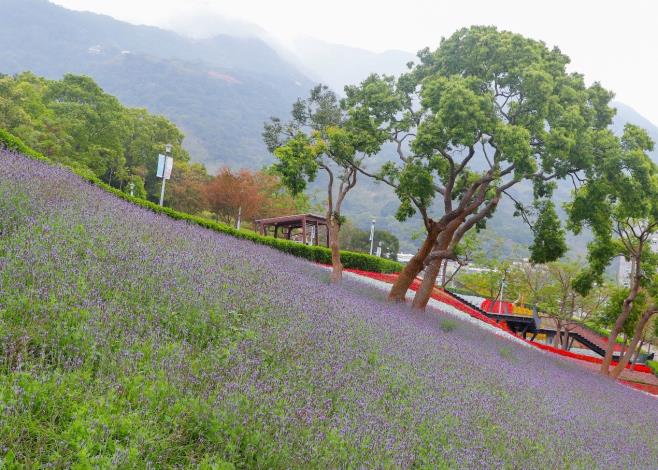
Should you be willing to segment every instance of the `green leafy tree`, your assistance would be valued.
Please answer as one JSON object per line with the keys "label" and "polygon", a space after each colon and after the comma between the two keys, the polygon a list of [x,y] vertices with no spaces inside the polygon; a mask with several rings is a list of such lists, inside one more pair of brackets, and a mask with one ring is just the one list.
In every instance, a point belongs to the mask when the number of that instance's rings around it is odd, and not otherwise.
{"label": "green leafy tree", "polygon": [[67,74],[60,80],[47,80],[28,72],[13,76],[0,76],[0,127],[19,137],[29,145],[54,160],[73,166],[91,169],[96,175],[112,186],[122,189],[136,177],[140,178],[148,196],[157,201],[161,182],[155,175],[158,154],[163,153],[165,144],[173,144],[173,155],[177,165],[186,164],[190,157],[182,147],[183,134],[167,119],[149,114],[146,110],[126,108],[114,97],[106,93],[89,77]]}
{"label": "green leafy tree", "polygon": [[[514,284],[509,285],[509,277],[515,271],[511,260],[519,257],[515,252],[509,256],[504,255],[504,239],[484,231],[479,234],[471,232],[464,237],[465,244],[458,247],[458,252],[471,250],[468,256],[479,269],[466,273],[458,273],[455,280],[458,285],[481,296],[491,299],[501,299],[503,282],[507,283],[507,297],[516,295]],[[474,238],[478,241],[470,241]]]}
{"label": "green leafy tree", "polygon": [[[367,253],[370,253],[370,232],[357,227],[348,219],[341,225],[340,238],[340,244],[343,250]],[[399,240],[391,233],[387,231],[376,229],[374,232],[374,248],[381,245],[382,257],[396,261],[399,250]]]}
{"label": "green leafy tree", "polygon": [[613,259],[622,256],[631,262],[630,286],[610,333],[608,341],[608,348],[600,371],[607,375],[612,359],[614,345],[630,316],[635,302],[643,289],[653,289],[658,258],[650,248],[650,239],[658,230],[658,171],[646,152],[653,150],[653,143],[645,131],[636,126],[627,125],[621,138],[607,137],[610,158],[597,160],[591,170],[586,183],[577,190],[573,202],[569,207],[570,225],[577,234],[585,226],[590,226],[595,237],[588,247],[589,267],[573,282],[580,292],[587,292],[595,282],[600,280],[604,271]]}
{"label": "green leafy tree", "polygon": [[362,131],[354,120],[344,112],[335,93],[321,84],[311,90],[310,95],[306,100],[299,99],[293,106],[291,120],[285,123],[276,118],[265,124],[263,136],[267,146],[277,159],[274,169],[282,178],[283,183],[296,195],[306,189],[307,183],[315,180],[319,171],[323,171],[327,175],[326,214],[328,223],[329,243],[332,254],[332,282],[339,282],[342,278],[342,266],[340,258],[339,237],[342,220],[341,209],[346,196],[355,187],[357,180],[357,168],[365,157],[379,151],[381,141],[376,134]]}
{"label": "green leafy tree", "polygon": [[544,263],[555,260],[563,255],[567,252],[567,246],[565,240],[565,234],[554,206],[552,200],[544,200],[536,204],[539,210],[539,214],[535,223],[532,227],[534,234],[534,240],[530,248],[531,255],[530,260],[531,263]]}
{"label": "green leafy tree", "polygon": [[581,270],[580,263],[572,261],[563,262],[557,261],[545,265],[537,264],[525,264],[523,271],[522,282],[529,286],[534,281],[534,287],[530,289],[532,302],[544,314],[553,319],[557,333],[554,338],[554,346],[569,349],[569,334],[578,324],[586,321],[602,309],[608,302],[609,287],[605,285],[597,285],[586,294],[579,293],[574,287],[574,282]]}
{"label": "green leafy tree", "polygon": [[[442,41],[438,50],[423,49],[419,54],[420,63],[398,78],[371,76],[360,85],[346,88],[348,106],[361,124],[376,134],[385,133],[398,150],[399,160],[384,164],[378,172],[361,171],[394,187],[401,202],[398,217],[403,220],[417,211],[422,215],[427,233],[425,242],[394,284],[389,295],[390,300],[403,301],[409,286],[419,271],[425,268],[423,284],[416,294],[413,307],[425,308],[443,260],[454,258],[456,248],[467,231],[484,224],[510,189],[524,181],[533,182],[535,202],[549,199],[554,188],[553,180],[567,177],[589,167],[595,158],[605,159],[607,148],[603,145],[613,137],[609,128],[614,111],[608,105],[612,95],[597,83],[587,87],[581,74],[567,72],[568,57],[556,49],[548,49],[544,43],[490,27],[472,27],[460,30]],[[535,241],[543,260],[557,259],[564,245],[553,242]],[[546,230],[538,230],[535,237],[547,235]]]}

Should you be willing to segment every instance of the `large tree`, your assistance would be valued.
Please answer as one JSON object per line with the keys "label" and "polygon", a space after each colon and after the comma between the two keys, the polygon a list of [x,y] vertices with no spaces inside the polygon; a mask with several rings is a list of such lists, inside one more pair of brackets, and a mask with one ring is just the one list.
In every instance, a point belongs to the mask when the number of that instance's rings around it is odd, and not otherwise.
{"label": "large tree", "polygon": [[[545,212],[555,211],[549,201],[554,187],[552,180],[579,176],[595,158],[606,158],[605,144],[612,136],[608,128],[615,111],[608,106],[612,95],[597,83],[587,87],[581,74],[567,72],[568,57],[555,48],[550,50],[544,43],[490,27],[473,27],[459,30],[432,52],[428,48],[419,53],[420,63],[398,78],[371,76],[360,85],[347,88],[347,103],[361,126],[386,135],[396,146],[399,159],[385,164],[376,173],[359,166],[359,170],[393,186],[401,201],[398,217],[404,219],[419,211],[428,234],[421,248],[398,278],[389,295],[390,300],[402,301],[415,276],[425,267],[424,281],[414,300],[414,308],[425,308],[443,260],[454,258],[457,246],[464,235],[474,227],[481,226],[493,214],[502,198],[523,181],[533,183],[536,206]],[[562,256],[565,245],[554,240],[547,242],[536,240],[534,244],[543,262]],[[546,236],[547,230],[537,230],[536,237]]]}
{"label": "large tree", "polygon": [[227,224],[234,224],[239,225],[239,220],[244,219],[249,220],[254,218],[266,200],[261,192],[256,175],[252,170],[244,169],[235,172],[225,166],[219,170],[216,176],[207,183],[204,189],[207,208],[214,213],[217,219]]}
{"label": "large tree", "polygon": [[634,303],[643,289],[653,289],[658,261],[658,257],[651,251],[651,238],[658,230],[658,170],[648,155],[654,144],[644,130],[632,125],[627,125],[621,138],[614,137],[609,141],[610,158],[596,161],[585,184],[579,187],[569,208],[569,216],[572,229],[577,233],[585,226],[589,226],[595,236],[588,248],[589,267],[575,282],[576,289],[586,293],[596,281],[601,279],[603,272],[613,259],[623,257],[631,262],[631,270],[628,290],[608,338],[608,347],[600,371],[607,375],[612,360],[614,344],[632,311]]}
{"label": "large tree", "polygon": [[273,118],[265,126],[263,137],[268,148],[278,160],[273,169],[280,174],[285,185],[295,194],[302,192],[310,182],[315,180],[319,171],[323,171],[327,178],[326,216],[328,223],[329,242],[332,259],[331,282],[339,282],[342,278],[342,266],[340,258],[339,235],[342,218],[341,213],[343,203],[348,193],[355,187],[357,180],[357,166],[361,164],[364,158],[375,153],[379,150],[384,137],[381,132],[364,131],[343,109],[335,93],[323,85],[318,85],[312,89],[308,98],[304,100],[300,99],[293,105],[291,121],[283,122],[278,118]]}

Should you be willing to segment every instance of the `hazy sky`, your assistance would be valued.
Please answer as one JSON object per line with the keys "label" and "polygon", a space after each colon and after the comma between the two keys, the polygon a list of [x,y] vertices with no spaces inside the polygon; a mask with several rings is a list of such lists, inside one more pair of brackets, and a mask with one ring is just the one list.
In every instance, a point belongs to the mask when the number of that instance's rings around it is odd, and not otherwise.
{"label": "hazy sky", "polygon": [[66,7],[103,13],[131,22],[165,26],[181,15],[208,18],[213,13],[255,23],[282,40],[310,36],[321,40],[373,50],[400,49],[414,52],[426,46],[435,48],[442,36],[447,36],[460,27],[476,24],[491,24],[545,41],[549,46],[556,45],[572,59],[572,70],[583,72],[589,82],[597,80],[617,94],[617,99],[628,104],[658,125],[658,50],[658,3],[654,0],[546,0],[539,2],[516,0],[467,0],[457,1],[405,0],[399,1],[377,0],[192,0],[52,0]]}

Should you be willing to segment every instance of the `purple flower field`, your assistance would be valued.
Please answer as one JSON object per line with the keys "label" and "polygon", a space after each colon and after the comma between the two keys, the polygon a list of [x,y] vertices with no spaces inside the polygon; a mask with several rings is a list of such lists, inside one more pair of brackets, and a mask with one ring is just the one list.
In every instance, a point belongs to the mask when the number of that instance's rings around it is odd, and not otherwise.
{"label": "purple flower field", "polygon": [[267,248],[158,215],[119,200],[64,170],[0,150],[0,462],[10,465],[69,467],[330,468],[376,467],[471,468],[658,468],[658,400],[590,372],[577,365],[509,342],[474,326],[453,319],[446,329],[446,316],[439,313],[411,314],[405,307],[385,304],[383,292],[350,280],[337,289],[329,285],[325,269]]}

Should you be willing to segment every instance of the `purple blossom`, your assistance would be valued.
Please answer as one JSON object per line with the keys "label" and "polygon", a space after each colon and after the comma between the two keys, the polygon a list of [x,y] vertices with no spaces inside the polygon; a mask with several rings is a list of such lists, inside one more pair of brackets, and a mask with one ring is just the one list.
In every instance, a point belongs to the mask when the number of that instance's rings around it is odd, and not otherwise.
{"label": "purple blossom", "polygon": [[[19,462],[72,466],[80,455],[70,449],[82,442],[100,442],[86,450],[89,460],[98,465],[129,466],[133,457],[137,466],[196,465],[203,461],[231,460],[242,466],[307,467],[378,467],[443,466],[465,468],[655,468],[658,461],[658,401],[568,362],[511,343],[464,322],[451,332],[440,330],[441,311],[413,315],[406,307],[385,304],[383,293],[350,279],[337,288],[328,284],[324,269],[268,248],[164,217],[119,200],[66,171],[2,150],[0,158],[0,409],[0,449],[12,449]],[[16,427],[28,420],[50,430],[36,441],[16,440]],[[66,397],[46,406],[36,384],[66,390]],[[55,450],[40,454],[38,445]],[[73,432],[87,436],[76,441]]]}

